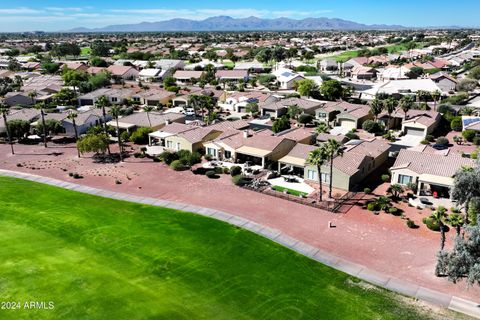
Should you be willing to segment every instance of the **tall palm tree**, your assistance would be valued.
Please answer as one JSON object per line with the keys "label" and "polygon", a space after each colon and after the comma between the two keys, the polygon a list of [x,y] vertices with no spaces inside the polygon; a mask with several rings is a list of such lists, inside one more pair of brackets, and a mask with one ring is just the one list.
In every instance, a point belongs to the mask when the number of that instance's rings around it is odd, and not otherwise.
{"label": "tall palm tree", "polygon": [[[75,139],[76,143],[78,140],[78,132],[75,118],[76,119],[78,115],[77,113],[72,111],[68,114],[67,118],[72,121],[73,127],[74,129]],[[77,152],[79,159],[80,157],[80,152],[77,145]]]}
{"label": "tall palm tree", "polygon": [[306,162],[308,164],[316,167],[318,175],[319,191],[319,201],[322,202],[323,200],[323,194],[322,173],[321,168],[325,163],[327,159],[327,152],[324,146],[321,147],[312,151],[309,155]]}
{"label": "tall palm tree", "polygon": [[[107,97],[105,96],[100,96],[97,100],[96,98],[95,105],[96,107],[102,110],[103,122],[104,133],[108,136],[107,123],[106,115],[107,114],[106,109],[106,108],[109,104],[109,101]],[[107,151],[110,156],[111,153],[110,148],[111,147],[107,146]]]}
{"label": "tall palm tree", "polygon": [[32,104],[35,104],[35,99],[38,95],[37,91],[35,90],[34,90],[30,92],[29,91],[28,95],[31,99],[32,100]]}
{"label": "tall palm tree", "polygon": [[333,178],[333,161],[336,156],[338,156],[342,157],[343,155],[343,150],[341,145],[337,140],[333,139],[329,139],[326,143],[325,146],[327,153],[328,160],[330,160],[330,167],[329,188],[329,198],[332,198]]}
{"label": "tall palm tree", "polygon": [[10,130],[7,119],[7,115],[9,112],[10,107],[6,104],[2,103],[0,103],[0,111],[2,114],[2,115],[5,125],[7,137],[11,148],[11,152],[13,156],[15,154],[14,151],[13,142],[10,134]]}
{"label": "tall palm tree", "polygon": [[406,120],[408,111],[412,109],[414,104],[414,101],[412,96],[403,96],[400,101],[399,106],[402,110],[404,112],[405,118]]}
{"label": "tall palm tree", "polygon": [[117,137],[119,148],[120,161],[123,162],[123,151],[121,139],[120,134],[119,122],[118,120],[121,113],[121,109],[119,106],[115,105],[116,106],[112,106],[109,112],[115,120],[116,122],[116,129]]}
{"label": "tall palm tree", "polygon": [[148,106],[148,105],[143,108],[144,112],[146,112],[147,117],[149,124],[150,129],[152,126],[150,118],[149,113],[155,109],[151,106]]}
{"label": "tall palm tree", "polygon": [[442,95],[440,91],[439,90],[435,90],[435,91],[431,93],[431,96],[433,100],[434,104],[434,111],[436,111],[437,103],[441,96]]}
{"label": "tall palm tree", "polygon": [[324,122],[320,122],[314,131],[318,134],[328,133],[330,128],[328,124]]}
{"label": "tall palm tree", "polygon": [[377,121],[378,116],[382,111],[384,106],[383,105],[382,101],[376,98],[370,102],[370,109],[372,113],[374,116],[375,121]]}
{"label": "tall palm tree", "polygon": [[445,245],[445,226],[444,222],[446,215],[446,211],[445,207],[441,206],[437,206],[439,207],[434,211],[430,217],[432,218],[434,222],[436,222],[439,226],[441,234],[441,250],[443,250]]}
{"label": "tall palm tree", "polygon": [[42,126],[43,135],[44,147],[47,148],[47,129],[45,121],[44,104],[40,103],[34,105],[34,108],[40,110],[40,111]]}
{"label": "tall palm tree", "polygon": [[391,122],[392,116],[391,116],[392,114],[396,109],[398,105],[397,100],[391,97],[389,97],[383,101],[384,107],[388,115],[388,123],[387,128],[390,129]]}
{"label": "tall palm tree", "polygon": [[456,233],[457,237],[460,236],[461,227],[464,223],[464,220],[461,214],[457,213],[452,213],[447,217],[447,221],[450,225],[456,229]]}

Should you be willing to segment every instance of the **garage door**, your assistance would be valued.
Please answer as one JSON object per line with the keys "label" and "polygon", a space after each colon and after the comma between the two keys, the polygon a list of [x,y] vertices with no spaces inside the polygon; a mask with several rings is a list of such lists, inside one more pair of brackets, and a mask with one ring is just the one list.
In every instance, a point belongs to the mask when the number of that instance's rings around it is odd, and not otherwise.
{"label": "garage door", "polygon": [[354,129],[356,129],[356,122],[352,120],[346,119],[341,119],[340,122],[340,126],[345,129],[349,130]]}
{"label": "garage door", "polygon": [[406,135],[417,136],[423,137],[425,134],[425,133],[424,129],[408,127],[405,127],[405,131]]}

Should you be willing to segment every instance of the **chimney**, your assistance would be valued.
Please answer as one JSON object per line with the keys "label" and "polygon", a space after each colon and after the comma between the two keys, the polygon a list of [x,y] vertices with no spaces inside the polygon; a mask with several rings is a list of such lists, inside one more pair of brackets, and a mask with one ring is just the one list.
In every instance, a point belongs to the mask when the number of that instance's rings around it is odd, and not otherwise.
{"label": "chimney", "polygon": [[243,136],[244,138],[248,138],[249,136],[249,130],[247,129],[243,131]]}

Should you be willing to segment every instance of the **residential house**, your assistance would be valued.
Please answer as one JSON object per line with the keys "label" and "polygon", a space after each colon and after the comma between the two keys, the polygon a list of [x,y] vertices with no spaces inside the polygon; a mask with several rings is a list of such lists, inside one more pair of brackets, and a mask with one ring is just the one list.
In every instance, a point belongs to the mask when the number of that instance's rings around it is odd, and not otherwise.
{"label": "residential house", "polygon": [[439,153],[432,148],[425,148],[425,151],[416,151],[405,149],[400,151],[394,165],[391,169],[391,183],[406,186],[413,184],[417,185],[417,192],[419,196],[423,195],[449,199],[451,198],[451,190],[454,185],[454,178],[456,173],[465,166],[472,167],[476,165],[475,160],[463,157],[459,155],[448,152]]}
{"label": "residential house", "polygon": [[203,71],[197,71],[191,70],[193,71],[183,70],[178,70],[174,73],[173,78],[174,78],[179,82],[186,83],[184,82],[189,82],[193,79],[197,81],[202,77],[203,73]]}
{"label": "residential house", "polygon": [[139,74],[139,73],[135,68],[130,66],[116,65],[112,65],[107,68],[107,71],[111,74],[113,78],[116,78],[124,80],[133,80],[137,78]]}
{"label": "residential house", "polygon": [[290,69],[279,69],[271,73],[276,77],[276,79],[279,84],[279,88],[283,90],[290,90],[294,88],[295,81],[296,82],[304,79],[304,76],[301,75],[295,72]]}
{"label": "residential house", "polygon": [[246,109],[248,104],[252,103],[261,104],[266,104],[274,102],[280,100],[280,98],[272,94],[255,91],[248,91],[244,92],[235,92],[229,93],[224,103],[219,106],[226,111],[234,111],[240,113],[247,113]]}
{"label": "residential house", "polygon": [[338,64],[336,60],[330,59],[326,59],[321,61],[320,61],[319,65],[322,72],[334,72],[338,70]]}
{"label": "residential house", "polygon": [[[383,140],[377,139],[373,139],[368,141],[356,140],[349,141],[345,145],[343,156],[338,156],[333,159],[333,173],[332,182],[333,188],[348,191],[355,190],[362,181],[374,171],[387,161],[388,157],[389,144]],[[318,147],[298,144],[284,158],[279,159],[279,171],[300,175],[309,183],[318,183],[318,171],[316,167],[308,164],[306,162],[311,151],[315,150]],[[327,162],[321,169],[322,173],[321,179],[323,183],[328,184],[330,181],[330,166]]]}
{"label": "residential house", "polygon": [[[169,124],[174,122],[179,123],[185,123],[185,115],[179,113],[175,113],[141,112],[135,112],[135,113],[119,118],[119,128],[128,132],[131,132],[139,128],[143,127],[150,128],[155,131],[160,129]],[[107,124],[116,127],[116,121],[112,120]]]}
{"label": "residential house", "polygon": [[430,79],[434,81],[439,88],[441,92],[451,92],[455,91],[458,83],[457,80],[452,77],[447,73],[443,72],[439,72],[430,76]]}
{"label": "residential house", "polygon": [[111,104],[119,104],[123,103],[123,101],[127,99],[131,99],[136,93],[131,89],[123,88],[116,89],[110,88],[101,88],[86,94],[82,95],[78,97],[78,102],[80,106],[89,105],[94,105],[97,99],[103,96],[107,97]]}
{"label": "residential house", "polygon": [[215,75],[218,81],[225,82],[231,81],[232,82],[237,82],[241,80],[246,81],[244,82],[248,81],[249,77],[248,70],[218,70]]}
{"label": "residential house", "polygon": [[297,106],[301,109],[303,113],[314,115],[316,110],[321,106],[323,102],[318,100],[309,99],[305,99],[292,97],[293,98],[287,98],[259,105],[260,112],[262,116],[267,116],[277,118],[287,113],[288,107],[293,106]]}
{"label": "residential house", "polygon": [[153,68],[147,68],[141,70],[138,75],[139,80],[147,82],[151,82],[160,81],[163,79],[166,72],[166,70],[159,69]]}
{"label": "residential house", "polygon": [[[30,123],[34,121],[39,118],[40,115],[40,111],[36,109],[30,108],[24,108],[22,109],[11,109],[9,115],[8,113],[7,121],[16,120],[20,120],[25,121]],[[1,118],[0,116],[0,133],[2,133],[6,132],[6,128],[5,123],[2,116]]]}

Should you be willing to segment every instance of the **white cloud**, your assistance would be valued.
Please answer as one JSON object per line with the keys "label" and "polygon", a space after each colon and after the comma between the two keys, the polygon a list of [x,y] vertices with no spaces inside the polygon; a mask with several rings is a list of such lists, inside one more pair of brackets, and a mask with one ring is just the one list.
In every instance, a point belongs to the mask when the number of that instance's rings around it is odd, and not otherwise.
{"label": "white cloud", "polygon": [[44,11],[36,9],[34,9],[26,7],[19,7],[17,8],[0,8],[0,14],[34,14],[43,13]]}

